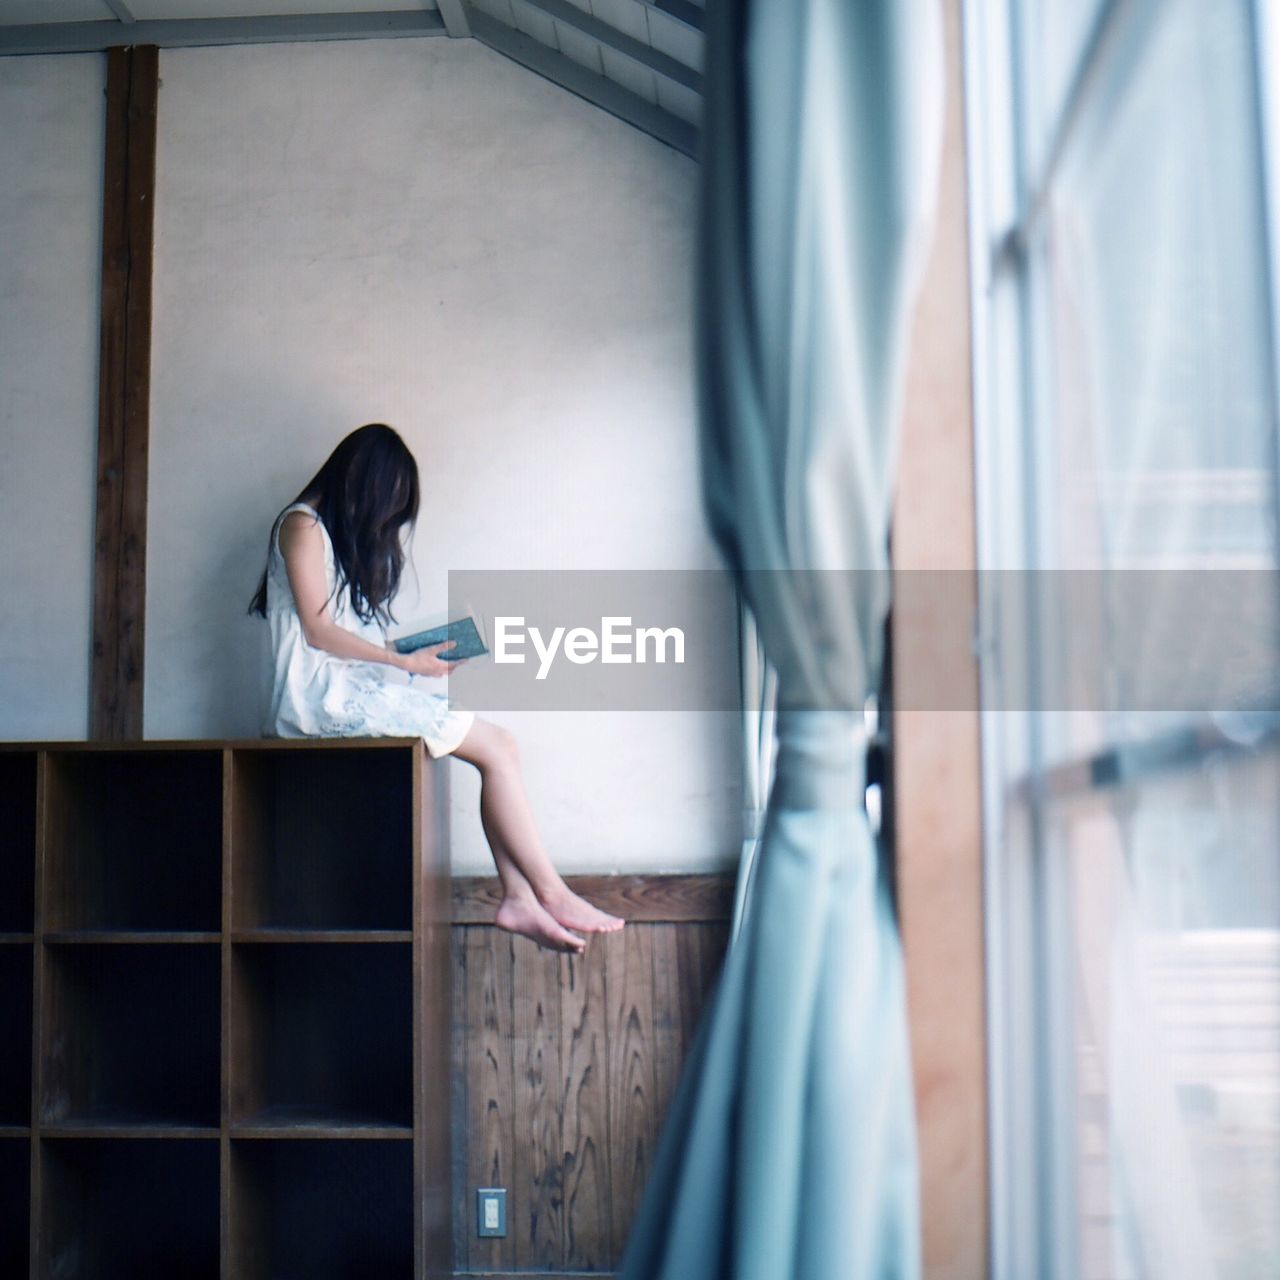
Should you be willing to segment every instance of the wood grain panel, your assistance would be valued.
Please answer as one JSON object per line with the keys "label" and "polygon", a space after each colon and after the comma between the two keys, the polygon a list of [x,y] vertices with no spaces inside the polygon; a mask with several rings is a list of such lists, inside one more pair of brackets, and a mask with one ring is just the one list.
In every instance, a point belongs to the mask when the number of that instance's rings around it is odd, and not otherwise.
{"label": "wood grain panel", "polygon": [[508,1205],[509,1229],[514,1229],[516,1266],[530,1270],[544,1270],[560,1265],[563,1251],[560,1045],[560,957],[521,937],[513,938],[513,1040],[516,1185],[525,1191],[520,1203]]}
{"label": "wood grain panel", "polygon": [[[454,929],[451,940],[451,954],[453,993],[451,1004],[451,1064],[450,1075],[452,1134],[450,1143],[452,1187],[456,1189],[468,1186],[466,1126],[471,1120],[470,1104],[469,1053],[471,1045],[467,1001],[467,932]],[[469,1249],[473,1210],[466,1195],[453,1194],[453,1217],[454,1267],[461,1272],[470,1268]]]}
{"label": "wood grain panel", "polygon": [[[618,1264],[651,1163],[662,1122],[727,944],[730,893],[716,895],[726,908],[719,920],[628,924],[621,934],[591,939],[584,957],[550,956],[487,925],[455,925],[455,1070],[465,1077],[455,1088],[455,1253],[459,1271],[488,1275],[568,1273],[608,1276]],[[490,1185],[508,1188],[508,1239],[482,1240],[475,1233],[475,1188]],[[637,895],[650,903],[680,901],[682,893],[646,886]]]}
{"label": "wood grain panel", "polygon": [[684,1027],[680,1014],[678,930],[674,924],[652,925],[653,1041],[654,1073],[655,1077],[654,1108],[658,1116],[665,1115],[676,1084],[685,1052]]}
{"label": "wood grain panel", "polygon": [[[725,874],[707,875],[601,875],[569,876],[566,881],[572,889],[606,911],[623,917],[632,923],[724,921],[732,915],[734,876]],[[459,877],[454,880],[454,904],[453,919],[455,924],[491,924],[503,896],[500,881],[495,877]]]}
{"label": "wood grain panel", "polygon": [[602,939],[606,952],[606,1002],[609,1024],[609,1132],[614,1215],[613,1245],[615,1258],[620,1256],[626,1241],[627,1229],[636,1209],[650,1169],[658,1122],[653,1034],[652,928],[630,927]]}
{"label": "wood grain panel", "polygon": [[474,1189],[487,1186],[515,1187],[515,1150],[513,1056],[512,941],[509,935],[495,929],[473,929],[464,933],[467,988],[461,1002],[467,1010],[466,1033],[470,1052],[466,1053],[468,1088],[466,1121],[460,1136],[465,1134],[467,1179],[461,1215],[468,1225],[458,1256],[473,1270],[511,1270],[516,1266],[513,1235],[497,1239],[479,1239],[475,1234]]}
{"label": "wood grain panel", "polygon": [[607,1045],[605,948],[592,944],[583,957],[561,957],[561,1066],[564,1083],[563,1113],[564,1267],[583,1271],[597,1271],[607,1266],[612,1254],[611,1190],[608,1133]]}

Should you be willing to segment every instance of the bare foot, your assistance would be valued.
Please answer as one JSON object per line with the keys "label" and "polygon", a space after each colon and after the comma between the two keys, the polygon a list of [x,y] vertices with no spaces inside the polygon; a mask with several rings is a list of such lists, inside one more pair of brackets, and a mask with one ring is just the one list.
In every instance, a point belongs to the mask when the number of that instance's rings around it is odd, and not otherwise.
{"label": "bare foot", "polygon": [[597,908],[575,893],[562,882],[560,887],[548,894],[538,896],[541,904],[559,924],[567,928],[587,933],[610,933],[621,929],[626,923],[624,919],[609,914]]}
{"label": "bare foot", "polygon": [[496,912],[495,924],[500,928],[526,937],[548,949],[580,955],[585,949],[585,940],[565,928],[535,899],[506,896]]}

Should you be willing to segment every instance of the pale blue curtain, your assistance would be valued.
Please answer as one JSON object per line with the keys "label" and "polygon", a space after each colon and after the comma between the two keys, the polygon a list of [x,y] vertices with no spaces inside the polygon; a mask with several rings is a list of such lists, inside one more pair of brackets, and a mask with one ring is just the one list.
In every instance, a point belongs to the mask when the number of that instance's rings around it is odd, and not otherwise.
{"label": "pale blue curtain", "polygon": [[739,632],[739,676],[742,724],[743,841],[740,853],[730,940],[737,938],[746,914],[771,786],[776,742],[776,674],[767,662],[759,632],[749,608],[740,599],[738,610]]}
{"label": "pale blue curtain", "polygon": [[916,1141],[900,942],[863,807],[865,694],[878,685],[888,589],[886,546],[905,350],[911,311],[931,225],[942,117],[941,21],[933,0],[712,0],[708,13],[700,252],[700,381],[704,487],[710,523],[753,615],[778,683],[777,767],[741,928],[687,1060],[623,1261],[624,1280],[915,1280],[920,1270]]}

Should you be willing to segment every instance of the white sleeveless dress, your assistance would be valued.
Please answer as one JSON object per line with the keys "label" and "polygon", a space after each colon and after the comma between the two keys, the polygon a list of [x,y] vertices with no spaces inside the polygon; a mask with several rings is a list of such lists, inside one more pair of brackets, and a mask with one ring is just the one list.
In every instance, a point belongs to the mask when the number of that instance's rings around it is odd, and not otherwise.
{"label": "white sleeveless dress", "polygon": [[[474,722],[474,712],[450,706],[438,680],[420,676],[410,680],[403,671],[388,664],[343,658],[310,645],[304,636],[279,543],[280,526],[290,512],[301,511],[316,518],[324,537],[327,584],[331,593],[336,580],[336,561],[327,529],[313,508],[298,501],[281,512],[272,528],[267,572],[266,603],[271,645],[271,694],[263,731],[267,736],[284,737],[332,736],[421,737],[433,758],[450,753],[460,744]],[[347,590],[329,599],[333,621],[382,648],[386,642],[385,630],[377,621],[363,622],[351,610]]]}

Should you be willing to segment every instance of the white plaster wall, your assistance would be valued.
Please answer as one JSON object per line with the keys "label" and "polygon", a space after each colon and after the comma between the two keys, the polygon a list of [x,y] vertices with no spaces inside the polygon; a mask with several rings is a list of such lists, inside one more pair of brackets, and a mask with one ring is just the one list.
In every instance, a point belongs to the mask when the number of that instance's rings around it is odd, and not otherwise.
{"label": "white plaster wall", "polygon": [[100,237],[105,61],[100,55],[0,58],[0,599],[0,740],[83,739],[87,734],[96,441]]}
{"label": "white plaster wall", "polygon": [[[388,420],[405,435],[423,470],[424,500],[414,552],[422,604],[410,580],[402,618],[441,602],[449,568],[699,568],[717,563],[703,526],[697,484],[691,364],[691,259],[696,167],[684,157],[473,42],[435,39],[169,51],[162,54],[157,208],[145,723],[149,737],[255,736],[259,728],[259,656],[266,625],[243,614],[262,566],[269,523],[347,431],[368,420]],[[739,829],[738,750],[732,715],[532,713],[504,718],[520,734],[534,799],[552,853],[566,870],[667,870],[719,867],[736,852]],[[459,874],[491,869],[477,818],[474,773],[454,764],[453,862]]]}

